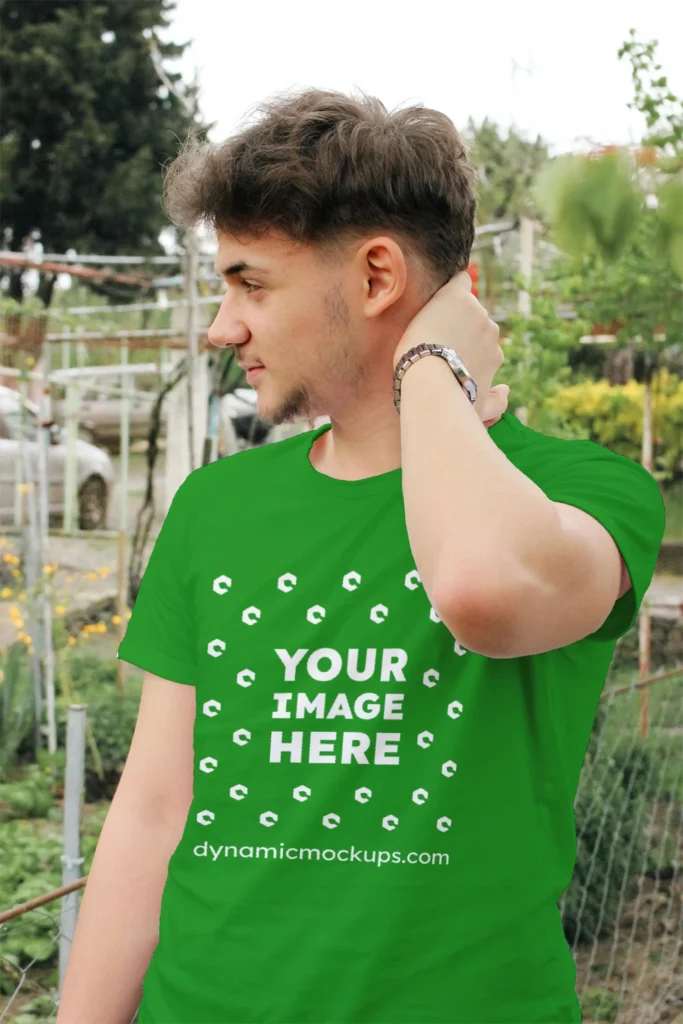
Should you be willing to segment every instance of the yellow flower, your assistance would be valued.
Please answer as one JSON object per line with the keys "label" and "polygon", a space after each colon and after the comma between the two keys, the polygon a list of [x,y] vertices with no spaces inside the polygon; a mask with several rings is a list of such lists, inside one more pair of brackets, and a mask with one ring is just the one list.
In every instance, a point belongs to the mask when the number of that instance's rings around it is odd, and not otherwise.
{"label": "yellow flower", "polygon": [[121,617],[119,615],[115,614],[114,613],[111,620],[113,625],[119,625],[122,621]]}
{"label": "yellow flower", "polygon": [[29,644],[32,643],[32,638],[26,634],[22,636],[22,640],[23,639],[25,644]]}
{"label": "yellow flower", "polygon": [[54,573],[58,567],[56,564],[52,565],[47,564],[43,566],[44,573],[49,574]]}
{"label": "yellow flower", "polygon": [[26,634],[22,631],[19,631],[17,634],[17,639],[22,639],[24,638]]}
{"label": "yellow flower", "polygon": [[20,570],[16,569],[12,569],[12,574],[15,578],[21,576],[21,574]]}
{"label": "yellow flower", "polygon": [[86,578],[90,580],[94,580],[97,579],[97,573],[93,571],[86,573]]}
{"label": "yellow flower", "polygon": [[25,596],[24,592],[21,592],[18,596],[17,600],[21,601],[25,600]]}
{"label": "yellow flower", "polygon": [[13,592],[11,588],[5,587],[0,592],[0,597],[7,598],[12,596]]}
{"label": "yellow flower", "polygon": [[69,645],[75,645],[77,642],[76,638],[72,636],[69,636],[67,641]]}
{"label": "yellow flower", "polygon": [[23,628],[24,623],[23,619],[20,619],[14,623],[15,627],[19,629]]}
{"label": "yellow flower", "polygon": [[7,553],[3,555],[3,560],[7,563],[12,563],[13,559],[14,556],[8,553]]}
{"label": "yellow flower", "polygon": [[109,574],[110,570],[111,569],[107,566],[103,566],[100,570],[101,577],[104,578]]}
{"label": "yellow flower", "polygon": [[64,606],[58,605],[56,605],[54,610],[56,615],[61,615],[63,614],[65,609]]}

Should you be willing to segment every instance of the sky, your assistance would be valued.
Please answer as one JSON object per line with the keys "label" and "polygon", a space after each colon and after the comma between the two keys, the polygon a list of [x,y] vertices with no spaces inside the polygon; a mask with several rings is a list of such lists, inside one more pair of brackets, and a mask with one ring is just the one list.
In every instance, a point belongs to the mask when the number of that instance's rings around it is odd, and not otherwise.
{"label": "sky", "polygon": [[190,81],[198,71],[201,109],[205,120],[218,122],[210,136],[217,142],[234,132],[256,104],[282,91],[313,86],[350,92],[357,87],[380,98],[388,108],[419,103],[442,110],[461,128],[471,115],[478,123],[486,116],[504,128],[512,125],[529,139],[539,134],[550,144],[552,153],[589,148],[593,144],[622,144],[638,142],[645,122],[627,107],[633,96],[629,64],[616,53],[633,26],[640,41],[659,40],[658,59],[675,93],[683,95],[683,5],[667,0],[575,0],[570,4],[518,0],[505,3],[494,0],[465,4],[447,0],[419,0],[414,3],[361,0],[251,0],[178,0],[173,22],[164,38],[191,43],[182,59],[169,65]]}

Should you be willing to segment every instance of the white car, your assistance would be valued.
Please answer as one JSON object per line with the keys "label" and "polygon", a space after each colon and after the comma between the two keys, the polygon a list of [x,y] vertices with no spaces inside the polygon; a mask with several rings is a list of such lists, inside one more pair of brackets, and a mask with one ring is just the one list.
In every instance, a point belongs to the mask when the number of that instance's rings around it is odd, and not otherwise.
{"label": "white car", "polygon": [[[31,469],[31,479],[37,480],[39,408],[28,398],[23,404],[19,393],[12,388],[0,385],[0,523],[13,524],[17,476],[17,462],[20,455],[19,429],[23,417],[25,444]],[[106,529],[108,504],[115,480],[114,467],[107,452],[81,439],[76,439],[78,514],[79,527],[85,530]],[[48,469],[49,517],[52,525],[63,524],[66,447],[61,429],[56,424],[51,430],[51,441],[48,451]]]}

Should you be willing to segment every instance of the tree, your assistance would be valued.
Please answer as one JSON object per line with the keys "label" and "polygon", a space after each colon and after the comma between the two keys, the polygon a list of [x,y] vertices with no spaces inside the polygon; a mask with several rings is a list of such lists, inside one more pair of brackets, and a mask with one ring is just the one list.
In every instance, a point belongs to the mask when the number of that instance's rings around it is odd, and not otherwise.
{"label": "tree", "polygon": [[565,156],[554,162],[540,174],[537,195],[560,246],[567,254],[567,278],[574,308],[604,333],[615,334],[618,342],[640,350],[640,375],[645,386],[643,444],[643,464],[652,471],[652,447],[650,385],[653,374],[662,357],[662,342],[679,346],[683,338],[683,104],[668,88],[666,76],[658,76],[662,66],[654,64],[656,43],[639,44],[632,29],[630,39],[618,53],[631,59],[635,96],[633,105],[646,116],[648,133],[637,151],[609,146],[583,157]]}
{"label": "tree", "polygon": [[[478,126],[471,117],[463,134],[479,179],[478,190],[477,220],[480,225],[509,220],[515,222],[523,215],[536,216],[533,184],[537,174],[549,159],[547,143],[539,136],[533,141],[527,140],[511,127],[505,136],[499,127],[487,118]],[[475,259],[481,269],[482,286],[481,299],[490,311],[494,309],[500,286],[508,276],[500,240],[492,235],[482,244],[477,246]]]}
{"label": "tree", "polygon": [[498,126],[486,118],[479,126],[470,118],[463,134],[469,146],[471,158],[479,177],[477,219],[482,224],[518,218],[522,214],[536,214],[533,192],[533,184],[539,170],[548,161],[548,148],[546,142],[539,136],[533,141],[527,140],[511,127],[505,137]]}
{"label": "tree", "polygon": [[[185,45],[163,44],[156,39],[157,30],[167,26],[174,0],[137,0],[133,3],[104,0],[0,0],[0,83],[4,108],[0,136],[0,235],[6,248],[22,249],[30,239],[39,237],[45,250],[152,255],[163,252],[158,239],[166,222],[161,206],[162,166],[176,154],[178,142],[187,136],[191,120],[179,99],[160,82],[149,48],[155,41],[161,59],[170,60],[181,55]],[[11,275],[10,296],[21,301],[23,291],[20,273]],[[49,305],[54,281],[50,276],[41,279],[40,296]],[[175,85],[181,76],[168,70],[167,76]]]}

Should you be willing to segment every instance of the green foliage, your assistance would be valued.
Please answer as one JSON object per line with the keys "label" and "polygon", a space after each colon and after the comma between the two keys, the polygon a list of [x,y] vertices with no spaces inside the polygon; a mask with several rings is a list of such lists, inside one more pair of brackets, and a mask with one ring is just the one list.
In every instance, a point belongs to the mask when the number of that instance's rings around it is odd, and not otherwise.
{"label": "green foliage", "polygon": [[612,263],[594,248],[566,263],[567,294],[581,319],[606,327],[606,333],[614,334],[618,344],[635,341],[659,359],[664,337],[667,347],[683,343],[683,291],[662,236],[668,230],[653,210],[645,210],[620,258]]}
{"label": "green foliage", "polygon": [[[506,136],[495,123],[486,118],[478,125],[470,118],[463,134],[478,176],[477,222],[481,225],[501,221],[516,220],[523,214],[536,216],[537,210],[532,186],[537,172],[548,161],[548,145],[539,135],[535,140],[529,140],[518,134],[514,128],[508,128]],[[510,275],[509,261],[501,258],[500,241],[489,236],[479,240],[473,256],[480,269],[480,296],[491,311],[495,306],[498,294]]]}
{"label": "green foliage", "polygon": [[[134,3],[103,0],[93,3],[65,3],[61,0],[3,0],[0,11],[0,85],[4,101],[1,137],[0,226],[16,249],[36,230],[48,251],[64,251],[72,246],[79,251],[161,253],[157,236],[166,222],[160,205],[162,164],[174,156],[178,142],[186,137],[191,120],[179,99],[160,82],[149,48],[157,30],[165,27],[175,5],[169,0],[138,0]],[[159,53],[166,61],[179,57],[185,47],[155,42]],[[181,76],[168,71],[169,79],[176,84]]]}
{"label": "green foliage", "polygon": [[531,316],[516,313],[509,316],[505,324],[503,349],[505,361],[496,377],[495,384],[504,383],[510,386],[508,411],[515,412],[521,407],[526,408],[529,427],[553,435],[563,431],[563,436],[572,436],[571,425],[560,421],[554,414],[547,401],[565,383],[570,381],[572,371],[568,364],[568,353],[586,328],[582,321],[561,319],[556,312],[561,301],[564,287],[562,279],[552,277],[543,283],[533,282],[528,288],[531,301]]}
{"label": "green foliage", "polygon": [[671,178],[663,184],[659,191],[659,217],[657,222],[662,248],[669,258],[676,274],[683,279],[683,173],[679,172],[676,176]]}
{"label": "green foliage", "polygon": [[[54,808],[49,821],[8,821],[0,831],[0,888],[8,905],[22,904],[59,888],[62,883],[62,809]],[[37,960],[47,967],[56,966],[61,902],[57,900],[34,909],[0,926],[3,955],[0,959],[0,995],[15,992],[21,971]],[[83,876],[89,873],[97,843],[108,809],[108,804],[95,809],[82,823],[81,854],[84,860],[80,870]]]}
{"label": "green foliage", "polygon": [[0,684],[0,779],[6,780],[20,750],[32,733],[34,717],[32,687],[29,658],[23,641],[9,644],[0,659],[3,680]]}
{"label": "green foliage", "polygon": [[635,109],[645,116],[648,133],[643,140],[643,145],[655,147],[663,157],[662,168],[665,172],[675,173],[683,167],[683,101],[670,90],[667,77],[658,73],[662,71],[662,66],[655,63],[656,41],[642,43],[636,39],[635,29],[630,29],[628,40],[618,50],[618,59],[626,58],[630,61],[634,96],[633,102],[628,105],[630,109]]}
{"label": "green foliage", "polygon": [[627,898],[635,894],[637,874],[643,859],[644,839],[642,832],[642,819],[645,796],[633,788],[628,792],[624,779],[625,759],[618,755],[610,758],[609,772],[602,761],[593,762],[593,755],[589,750],[584,761],[583,776],[575,804],[577,855],[572,881],[566,892],[563,916],[563,927],[569,943],[589,943],[613,930],[619,911],[620,892],[626,878]]}
{"label": "green foliage", "polygon": [[46,814],[53,802],[53,782],[51,774],[38,764],[26,765],[22,780],[10,782],[0,784],[0,808],[5,819],[16,818],[41,817]]}
{"label": "green foliage", "polygon": [[537,180],[536,195],[540,208],[553,228],[555,239],[560,248],[571,256],[579,257],[594,247],[610,262],[616,259],[623,251],[630,236],[638,222],[644,199],[633,180],[632,163],[627,153],[616,150],[592,157],[563,156],[553,161],[542,170]]}
{"label": "green foliage", "polygon": [[532,187],[536,174],[548,159],[548,145],[539,135],[533,142],[526,139],[513,128],[508,128],[505,137],[498,126],[487,118],[478,126],[471,117],[463,134],[468,145],[471,159],[478,172],[478,221],[483,224],[501,220],[513,219],[523,214],[535,214],[535,208]]}
{"label": "green foliage", "polygon": [[73,656],[70,662],[71,687],[69,696],[62,694],[58,697],[56,710],[58,746],[64,746],[65,742],[68,705],[74,701],[87,704],[87,725],[89,730],[85,761],[85,780],[86,800],[90,801],[113,796],[128,755],[137,719],[142,686],[141,678],[133,676],[126,681],[126,692],[122,694],[118,683],[116,660],[101,660],[88,652]]}
{"label": "green foliage", "polygon": [[580,997],[582,1016],[597,1021],[615,1022],[619,1009],[619,995],[611,990],[602,988],[588,988]]}
{"label": "green foliage", "polygon": [[[602,445],[637,461],[641,459],[643,419],[644,385],[632,380],[625,385],[610,386],[607,380],[593,381],[589,380],[556,391],[546,399],[547,410],[555,419],[561,432],[571,428],[575,435]],[[654,476],[659,480],[670,480],[679,474],[683,457],[683,381],[664,369],[653,376],[651,388],[653,435]]]}

